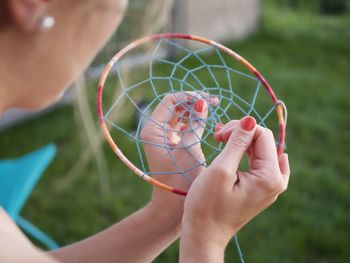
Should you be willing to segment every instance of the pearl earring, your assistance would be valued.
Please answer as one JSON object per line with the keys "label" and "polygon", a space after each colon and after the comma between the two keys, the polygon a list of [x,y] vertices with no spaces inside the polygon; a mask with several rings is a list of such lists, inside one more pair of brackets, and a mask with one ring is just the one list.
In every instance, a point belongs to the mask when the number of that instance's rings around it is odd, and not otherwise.
{"label": "pearl earring", "polygon": [[52,16],[44,16],[41,21],[40,24],[40,28],[43,30],[48,30],[52,28],[55,24],[55,18]]}

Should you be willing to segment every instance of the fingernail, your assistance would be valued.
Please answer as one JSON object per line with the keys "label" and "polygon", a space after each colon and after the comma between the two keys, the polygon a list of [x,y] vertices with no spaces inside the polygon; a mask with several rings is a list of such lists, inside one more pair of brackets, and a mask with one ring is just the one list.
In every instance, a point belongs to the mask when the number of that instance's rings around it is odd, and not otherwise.
{"label": "fingernail", "polygon": [[187,112],[184,112],[183,116],[185,117],[189,117],[190,116],[190,112],[189,111],[185,111]]}
{"label": "fingernail", "polygon": [[181,105],[177,105],[175,108],[176,113],[177,112],[180,112],[184,110],[183,106]]}
{"label": "fingernail", "polygon": [[217,123],[214,129],[215,132],[220,131],[218,130],[222,130],[221,129],[224,125],[221,123]]}
{"label": "fingernail", "polygon": [[250,131],[253,130],[256,125],[256,122],[254,118],[250,116],[247,116],[242,119],[241,118],[240,124],[241,128],[246,131]]}
{"label": "fingernail", "polygon": [[186,124],[182,124],[180,129],[181,131],[185,131],[187,128]]}
{"label": "fingernail", "polygon": [[195,112],[196,111],[200,113],[203,113],[205,109],[206,103],[203,99],[200,99],[196,101],[194,105]]}
{"label": "fingernail", "polygon": [[219,101],[218,97],[213,95],[212,97],[211,95],[211,105],[212,103],[215,107],[217,105]]}
{"label": "fingernail", "polygon": [[179,136],[176,134],[172,132],[172,133],[169,134],[168,140],[167,144],[170,146],[175,146],[179,143],[181,139],[180,136]]}

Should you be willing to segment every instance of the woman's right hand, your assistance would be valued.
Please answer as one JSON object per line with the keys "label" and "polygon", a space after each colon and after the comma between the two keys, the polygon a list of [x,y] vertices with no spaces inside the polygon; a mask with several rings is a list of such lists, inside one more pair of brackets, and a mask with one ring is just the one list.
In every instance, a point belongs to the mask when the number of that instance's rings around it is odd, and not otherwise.
{"label": "woman's right hand", "polygon": [[[182,225],[183,227],[181,241],[180,262],[217,262],[223,261],[224,249],[234,234],[254,217],[270,205],[277,199],[278,195],[287,189],[290,171],[287,153],[278,157],[272,131],[257,125],[253,117],[246,117],[239,121],[232,121],[224,126],[218,126],[214,135],[215,140],[227,141],[225,148],[209,167],[200,174],[193,183],[186,198]],[[245,172],[237,170],[245,152],[249,156],[249,170]]]}

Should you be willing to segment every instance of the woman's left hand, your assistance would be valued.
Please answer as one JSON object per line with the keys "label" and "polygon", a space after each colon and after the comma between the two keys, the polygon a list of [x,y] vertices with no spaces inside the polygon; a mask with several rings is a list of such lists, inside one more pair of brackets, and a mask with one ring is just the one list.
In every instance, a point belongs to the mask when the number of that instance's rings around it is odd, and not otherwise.
{"label": "woman's left hand", "polygon": [[[152,121],[148,120],[141,132],[141,136],[147,160],[152,177],[166,184],[179,189],[188,190],[192,182],[205,168],[203,164],[205,160],[201,147],[201,137],[204,131],[205,124],[204,121],[207,117],[208,113],[208,107],[217,105],[218,101],[217,97],[209,95],[205,93],[191,92],[168,94],[157,106],[150,117]],[[160,215],[165,216],[167,221],[174,226],[180,226],[182,218],[183,210],[184,197],[171,193],[155,187],[149,207],[158,211]],[[181,174],[181,171],[188,171]]]}

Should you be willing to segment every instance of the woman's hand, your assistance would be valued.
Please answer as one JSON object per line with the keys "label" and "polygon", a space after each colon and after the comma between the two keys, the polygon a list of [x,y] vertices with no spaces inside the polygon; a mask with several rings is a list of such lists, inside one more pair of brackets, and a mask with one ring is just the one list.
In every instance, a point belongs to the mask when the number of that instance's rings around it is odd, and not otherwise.
{"label": "woman's hand", "polygon": [[[223,151],[203,173],[202,172],[192,184],[185,202],[180,256],[181,262],[214,262],[223,261],[223,255],[225,247],[234,234],[248,222],[277,199],[278,195],[287,189],[290,171],[287,154],[283,154],[278,158],[273,134],[270,130],[256,125],[255,120],[251,117],[246,117],[239,121],[232,121],[224,126],[218,124],[214,138],[219,141],[228,141]],[[249,158],[249,168],[247,172],[239,171],[238,168],[242,158],[246,152]]]}
{"label": "woman's hand", "polygon": [[[187,190],[196,176],[204,170],[203,164],[205,159],[201,149],[200,139],[204,130],[204,121],[207,117],[208,111],[208,106],[215,105],[218,103],[217,97],[212,97],[208,94],[195,92],[186,92],[182,93],[169,94],[159,103],[150,117],[151,121],[146,122],[141,134],[141,138],[145,143],[143,144],[150,170],[153,174],[152,176],[162,182],[177,188]],[[168,218],[167,222],[176,226],[180,226],[182,218],[183,210],[184,197],[178,196],[158,188],[154,188],[151,202],[149,206]],[[191,170],[182,174],[179,171]],[[169,172],[174,172],[174,174],[169,174]]]}

